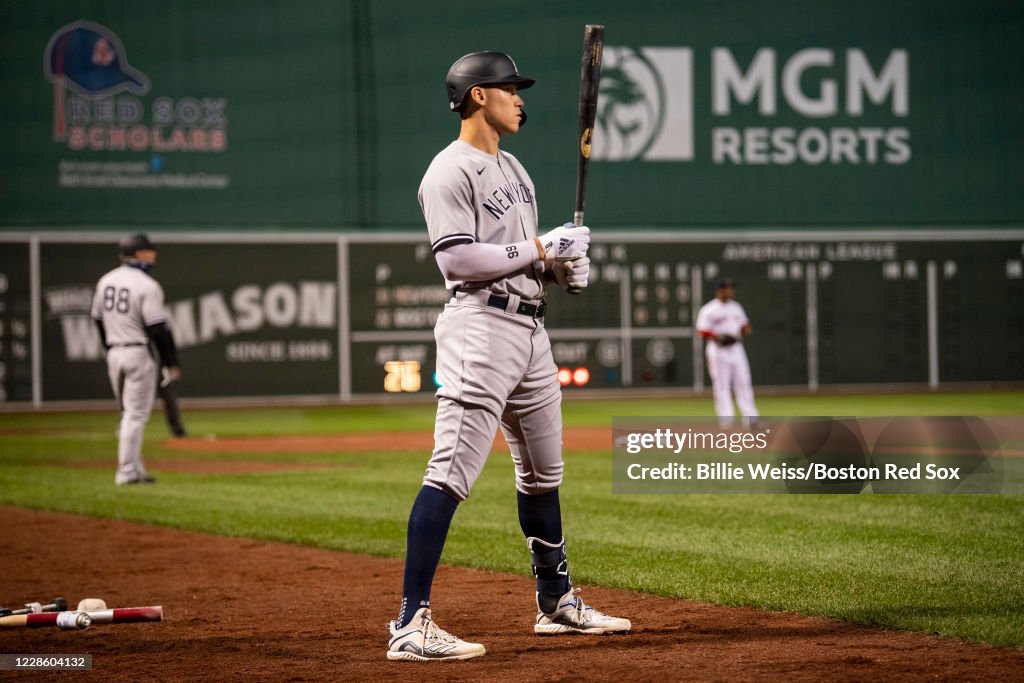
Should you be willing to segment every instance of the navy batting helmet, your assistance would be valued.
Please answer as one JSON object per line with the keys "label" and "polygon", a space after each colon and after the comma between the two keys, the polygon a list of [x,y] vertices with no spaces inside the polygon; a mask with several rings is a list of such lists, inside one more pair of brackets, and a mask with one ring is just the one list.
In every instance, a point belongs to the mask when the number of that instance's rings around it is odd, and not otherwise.
{"label": "navy batting helmet", "polygon": [[155,251],[157,249],[156,245],[152,243],[146,234],[140,233],[137,234],[127,235],[121,238],[118,245],[119,254],[123,257],[129,258],[134,256],[136,252],[144,250],[151,250]]}
{"label": "navy batting helmet", "polygon": [[513,59],[508,54],[492,51],[484,51],[467,54],[456,61],[450,68],[445,80],[451,110],[457,112],[462,110],[465,96],[472,87],[484,85],[514,84],[520,89],[526,89],[534,84],[535,80],[521,76]]}

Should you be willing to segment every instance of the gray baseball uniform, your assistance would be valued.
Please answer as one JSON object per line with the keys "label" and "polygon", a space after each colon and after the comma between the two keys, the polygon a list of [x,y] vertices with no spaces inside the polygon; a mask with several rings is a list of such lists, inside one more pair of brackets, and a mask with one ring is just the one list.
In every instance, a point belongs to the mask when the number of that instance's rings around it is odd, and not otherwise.
{"label": "gray baseball uniform", "polygon": [[[535,495],[558,487],[562,479],[560,388],[543,319],[545,284],[535,264],[514,272],[485,282],[445,282],[454,295],[435,325],[439,383],[435,446],[423,481],[461,500],[466,499],[488,456],[499,425],[509,445],[515,465],[517,489]],[[537,237],[538,217],[534,186],[523,166],[510,153],[499,151],[496,158],[458,139],[435,156],[420,185],[419,197],[434,252],[456,245],[476,242],[503,245]]]}
{"label": "gray baseball uniform", "polygon": [[486,51],[467,54],[453,64],[445,79],[450,108],[461,117],[459,138],[435,156],[420,185],[419,197],[438,267],[453,295],[436,322],[438,397],[434,450],[409,516],[401,607],[397,619],[388,625],[388,660],[404,661],[463,660],[485,655],[486,647],[459,639],[434,625],[430,607],[431,586],[458,502],[466,499],[487,458],[499,425],[509,445],[515,466],[518,514],[536,578],[537,616],[535,634],[628,632],[630,620],[610,617],[585,604],[572,589],[562,528],[558,486],[562,480],[560,388],[545,325],[545,281],[564,287],[585,288],[589,271],[589,227],[566,224],[539,236],[534,185],[516,158],[498,149],[499,138],[517,133],[526,119],[519,90],[530,87],[535,81],[519,74],[512,58],[502,52]]}
{"label": "gray baseball uniform", "polygon": [[141,269],[127,265],[121,265],[103,276],[98,282],[91,311],[92,317],[102,324],[108,346],[107,361],[110,382],[121,409],[121,418],[119,427],[118,468],[114,483],[122,484],[143,479],[147,476],[141,453],[144,431],[154,402],[156,385],[156,365],[150,351],[146,327],[166,321],[167,317],[164,305],[164,293],[159,283]]}

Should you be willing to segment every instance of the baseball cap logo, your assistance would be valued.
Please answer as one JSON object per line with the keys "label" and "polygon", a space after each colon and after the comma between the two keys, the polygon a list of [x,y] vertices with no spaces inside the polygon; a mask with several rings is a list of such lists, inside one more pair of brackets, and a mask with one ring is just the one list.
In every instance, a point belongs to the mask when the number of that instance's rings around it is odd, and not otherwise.
{"label": "baseball cap logo", "polygon": [[44,52],[44,75],[54,86],[54,140],[65,140],[67,135],[65,91],[70,90],[79,96],[95,100],[126,91],[136,94],[144,94],[150,89],[149,79],[141,72],[128,64],[125,50],[118,36],[105,26],[85,20],[80,20],[59,28],[51,37]]}
{"label": "baseball cap logo", "polygon": [[151,85],[146,75],[128,64],[126,51],[117,35],[107,27],[90,21],[80,20],[61,27],[52,35],[44,52],[44,73],[49,82],[66,87],[79,95],[92,98],[107,96],[126,91],[136,94],[145,94]]}

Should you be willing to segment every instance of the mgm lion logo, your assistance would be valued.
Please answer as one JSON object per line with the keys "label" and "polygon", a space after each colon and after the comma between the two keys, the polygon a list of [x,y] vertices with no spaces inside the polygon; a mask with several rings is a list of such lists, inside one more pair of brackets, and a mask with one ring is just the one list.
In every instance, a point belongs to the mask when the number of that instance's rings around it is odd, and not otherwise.
{"label": "mgm lion logo", "polygon": [[593,139],[592,159],[604,161],[681,161],[693,159],[693,73],[691,49],[650,47],[638,48],[605,46],[597,114]]}

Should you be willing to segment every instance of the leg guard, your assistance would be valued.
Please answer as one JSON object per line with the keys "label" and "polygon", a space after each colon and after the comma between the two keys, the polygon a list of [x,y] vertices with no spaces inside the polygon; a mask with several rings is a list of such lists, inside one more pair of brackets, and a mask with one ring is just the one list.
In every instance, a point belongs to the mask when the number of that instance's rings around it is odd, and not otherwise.
{"label": "leg guard", "polygon": [[572,589],[568,570],[566,548],[564,537],[558,545],[551,544],[535,537],[529,537],[527,543],[532,556],[533,570],[536,578],[538,606],[542,612],[551,613],[556,609],[560,598]]}

